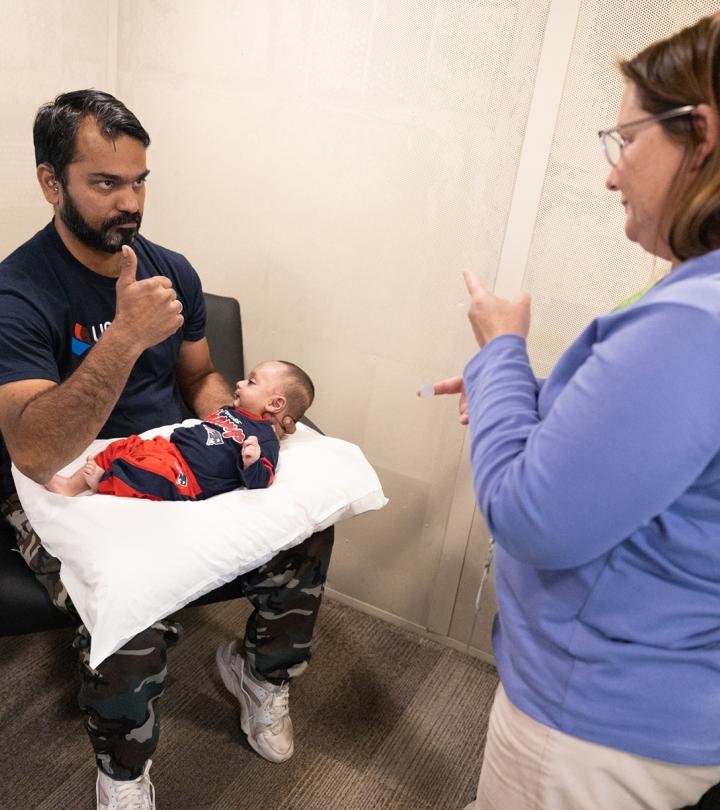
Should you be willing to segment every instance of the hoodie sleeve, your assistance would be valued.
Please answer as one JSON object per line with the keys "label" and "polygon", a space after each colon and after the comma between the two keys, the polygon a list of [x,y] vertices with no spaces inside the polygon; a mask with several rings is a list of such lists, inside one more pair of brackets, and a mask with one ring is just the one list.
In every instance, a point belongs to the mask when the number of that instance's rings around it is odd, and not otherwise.
{"label": "hoodie sleeve", "polygon": [[524,339],[510,335],[498,337],[479,352],[465,368],[465,385],[468,392],[472,466],[477,499],[495,541],[515,558],[540,568],[561,569],[583,565],[607,552],[666,509],[688,489],[720,449],[720,421],[716,415],[720,394],[720,364],[716,355],[720,339],[720,318],[690,306],[672,304],[643,307],[624,320],[623,325],[594,345],[587,359],[579,366],[541,420],[537,405],[538,384],[530,368]]}

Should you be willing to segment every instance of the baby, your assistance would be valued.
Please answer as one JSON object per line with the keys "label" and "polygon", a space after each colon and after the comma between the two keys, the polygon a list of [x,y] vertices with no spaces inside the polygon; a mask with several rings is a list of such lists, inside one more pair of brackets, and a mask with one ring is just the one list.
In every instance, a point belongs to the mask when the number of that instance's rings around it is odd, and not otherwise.
{"label": "baby", "polygon": [[169,439],[162,437],[147,439],[134,436],[114,441],[95,457],[88,457],[86,465],[69,477],[55,475],[45,487],[52,492],[72,497],[87,491],[154,500],[201,500],[241,487],[251,489],[267,487],[272,483],[279,450],[279,442],[274,432],[272,416],[280,420],[287,414],[298,422],[314,399],[314,386],[308,375],[293,363],[272,360],[259,364],[246,379],[236,383],[234,404],[223,406],[195,426],[175,428]]}

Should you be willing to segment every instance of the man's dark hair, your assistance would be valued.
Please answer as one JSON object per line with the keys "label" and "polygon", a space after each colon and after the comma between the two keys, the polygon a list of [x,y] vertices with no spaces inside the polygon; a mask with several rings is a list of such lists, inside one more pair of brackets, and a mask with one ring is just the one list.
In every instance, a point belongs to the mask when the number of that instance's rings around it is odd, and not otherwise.
{"label": "man's dark hair", "polygon": [[86,89],[60,94],[52,101],[41,106],[36,115],[33,131],[36,165],[46,163],[52,167],[56,177],[64,184],[66,180],[66,170],[73,157],[78,129],[85,117],[93,117],[102,135],[112,140],[121,135],[127,135],[138,140],[147,148],[150,143],[150,137],[137,118],[124,104],[108,93],[91,89]]}
{"label": "man's dark hair", "polygon": [[301,368],[292,362],[282,360],[277,361],[284,366],[289,383],[286,387],[285,394],[287,401],[287,413],[297,422],[313,402],[315,394],[314,384],[308,374]]}

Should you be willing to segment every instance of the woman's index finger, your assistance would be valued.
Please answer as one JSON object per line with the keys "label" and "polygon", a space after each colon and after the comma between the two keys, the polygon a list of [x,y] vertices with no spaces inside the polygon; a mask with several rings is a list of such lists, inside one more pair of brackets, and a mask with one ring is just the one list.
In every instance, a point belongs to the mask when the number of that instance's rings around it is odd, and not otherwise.
{"label": "woman's index finger", "polygon": [[469,294],[472,296],[484,289],[474,274],[470,269],[465,269],[463,272],[463,277]]}

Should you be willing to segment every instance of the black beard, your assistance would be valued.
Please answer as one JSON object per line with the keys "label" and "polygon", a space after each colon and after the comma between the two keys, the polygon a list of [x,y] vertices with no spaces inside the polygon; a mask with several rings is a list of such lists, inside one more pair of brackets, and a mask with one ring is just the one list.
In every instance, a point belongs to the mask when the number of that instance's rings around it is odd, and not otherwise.
{"label": "black beard", "polygon": [[[60,218],[67,228],[75,237],[89,248],[109,253],[115,253],[120,251],[123,245],[132,245],[139,231],[142,218],[141,213],[131,214],[121,214],[106,221],[97,229],[92,227],[84,218],[77,208],[68,192],[64,188],[64,200],[59,209]],[[113,234],[109,233],[114,226],[135,223],[136,229],[123,229]]]}

